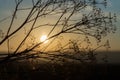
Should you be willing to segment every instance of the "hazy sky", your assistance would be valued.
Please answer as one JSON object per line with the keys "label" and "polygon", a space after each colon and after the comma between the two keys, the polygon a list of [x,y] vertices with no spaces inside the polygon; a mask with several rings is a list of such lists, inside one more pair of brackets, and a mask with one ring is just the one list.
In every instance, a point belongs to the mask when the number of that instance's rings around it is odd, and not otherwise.
{"label": "hazy sky", "polygon": [[[108,5],[106,9],[107,13],[108,12],[116,13],[117,15],[117,20],[116,27],[117,25],[117,30],[115,34],[112,34],[108,35],[107,39],[108,38],[109,38],[111,45],[110,43],[111,47],[111,50],[118,51],[120,51],[120,3],[119,5],[120,1],[120,0],[108,0]],[[10,17],[8,16],[12,15],[13,9],[14,11],[14,5],[15,7],[14,2],[14,0],[0,0],[0,20],[1,20],[6,17]],[[1,22],[0,24],[0,29],[7,29],[3,26],[7,25],[5,23],[1,25]],[[25,2],[25,4],[23,5],[29,6],[28,3],[29,5],[29,0],[24,0]],[[99,0],[97,1],[101,1],[103,0]],[[25,14],[20,14],[23,15]]]}

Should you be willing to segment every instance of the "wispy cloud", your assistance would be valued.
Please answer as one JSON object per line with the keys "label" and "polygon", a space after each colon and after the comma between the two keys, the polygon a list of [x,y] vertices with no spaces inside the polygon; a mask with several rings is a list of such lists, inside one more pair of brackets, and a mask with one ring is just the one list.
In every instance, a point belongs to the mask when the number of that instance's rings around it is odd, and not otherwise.
{"label": "wispy cloud", "polygon": [[110,0],[108,0],[107,5],[107,7],[112,7],[113,5],[112,6],[112,1]]}

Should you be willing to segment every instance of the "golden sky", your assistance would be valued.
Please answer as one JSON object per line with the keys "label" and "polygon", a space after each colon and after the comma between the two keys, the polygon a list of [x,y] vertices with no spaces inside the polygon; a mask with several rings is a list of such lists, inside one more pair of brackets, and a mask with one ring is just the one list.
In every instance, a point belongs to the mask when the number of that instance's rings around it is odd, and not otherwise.
{"label": "golden sky", "polygon": [[[117,15],[117,22],[118,20],[117,24],[116,22],[117,30],[115,34],[109,34],[107,37],[103,38],[101,44],[105,43],[106,40],[109,39],[111,47],[110,50],[113,51],[120,51],[120,31],[119,24],[120,26],[119,20],[120,22],[120,18],[119,13],[120,15],[119,7],[120,7],[118,3],[120,2],[120,0],[115,0],[117,1],[110,0],[112,1],[108,1],[109,3],[108,7],[105,9],[108,11],[105,11],[106,13],[110,11],[111,12],[115,12]],[[7,17],[11,16],[14,10],[15,4],[14,5],[14,0],[0,0],[0,20],[1,20]],[[31,23],[25,25],[26,27],[24,28],[10,39],[11,43],[10,42],[11,48],[12,51],[16,46],[17,45],[18,45],[25,35],[24,36],[26,30],[29,30],[29,26],[30,26],[33,24]],[[35,42],[37,43],[40,42],[40,39],[42,35],[47,35],[52,28],[49,26],[45,26],[40,28],[32,32],[32,34],[35,38]],[[26,17],[26,15],[30,12],[28,11],[26,12],[22,11],[20,12],[18,12],[17,18],[14,22],[13,26],[11,30],[11,32],[13,31],[21,25],[21,24]],[[57,19],[59,18],[59,15],[54,15],[52,16],[45,17],[41,19],[40,19],[36,22],[35,26],[38,26],[39,24],[43,25],[41,24],[50,23],[55,24]],[[62,40],[64,40],[62,45],[63,45],[68,42],[68,41],[70,38],[74,39],[78,38],[82,39],[82,36],[78,35],[68,34],[64,34],[66,35],[62,35],[64,39]],[[2,22],[0,22],[0,29],[4,31],[5,32],[6,32],[10,23],[9,22],[11,19],[11,17],[6,20]],[[29,0],[24,0],[24,4],[23,4],[20,6],[31,7],[31,2]],[[0,51],[6,51],[7,43],[6,41],[4,44],[0,46]],[[53,35],[60,31],[61,29],[61,27],[57,27],[52,33],[52,35]],[[32,44],[28,44],[30,43],[30,37],[26,43],[27,43],[29,47]],[[95,40],[93,39],[91,39],[91,42],[95,43]],[[77,17],[81,17],[81,15],[76,15]],[[91,8],[89,7],[86,9],[90,10]],[[93,47],[94,47],[97,45],[95,44]],[[49,43],[44,44],[46,45]],[[67,13],[66,17],[68,15]],[[55,43],[54,43],[55,45],[57,44]],[[103,50],[102,48],[101,50]]]}

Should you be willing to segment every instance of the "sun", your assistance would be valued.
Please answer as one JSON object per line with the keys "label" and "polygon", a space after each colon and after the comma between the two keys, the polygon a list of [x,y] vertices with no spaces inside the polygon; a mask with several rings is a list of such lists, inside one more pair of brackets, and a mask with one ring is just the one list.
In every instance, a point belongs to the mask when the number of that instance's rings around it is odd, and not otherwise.
{"label": "sun", "polygon": [[[47,43],[49,41],[45,39],[47,39],[47,35],[42,35],[40,38],[40,42],[42,42]],[[45,41],[46,42],[44,42],[44,41]]]}

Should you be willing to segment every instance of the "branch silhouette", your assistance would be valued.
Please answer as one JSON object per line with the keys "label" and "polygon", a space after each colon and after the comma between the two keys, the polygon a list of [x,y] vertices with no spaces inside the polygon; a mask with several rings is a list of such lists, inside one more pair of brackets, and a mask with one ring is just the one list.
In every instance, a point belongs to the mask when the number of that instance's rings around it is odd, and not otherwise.
{"label": "branch silhouette", "polygon": [[[1,38],[0,42],[0,46],[5,43],[7,42],[8,56],[0,61],[3,62],[8,60],[8,61],[14,57],[16,57],[16,58],[23,55],[28,54],[28,53],[33,51],[44,43],[46,41],[42,42],[37,42],[36,44],[33,40],[33,43],[28,43],[30,44],[34,44],[29,47],[25,47],[23,50],[22,47],[26,45],[25,44],[33,32],[47,26],[50,28],[47,35],[48,36],[47,40],[50,40],[59,36],[62,34],[70,33],[71,34],[77,34],[81,35],[94,37],[99,43],[102,39],[102,37],[107,35],[111,32],[115,32],[116,28],[114,24],[116,21],[116,14],[112,15],[110,12],[108,15],[105,15],[101,8],[98,6],[96,5],[102,5],[106,7],[107,5],[107,1],[105,0],[101,1],[103,2],[99,2],[96,0],[36,0],[38,1],[31,0],[32,6],[27,8],[23,6],[21,8],[21,6],[24,2],[24,0],[15,0],[15,1],[16,7],[15,5],[14,11],[7,30],[5,33],[4,37]],[[27,29],[25,33],[27,34],[21,38],[22,40],[16,46],[18,47],[14,48],[12,53],[10,53],[11,40],[9,39],[13,36],[17,34],[25,28]],[[15,27],[13,25],[15,21],[15,19],[19,19],[18,20],[20,19],[15,17],[17,17],[17,15],[21,15],[17,12],[21,12],[23,11],[27,13],[26,17],[20,25],[15,25],[18,27],[14,30],[11,29]],[[103,45],[102,45],[92,50],[90,50],[91,55],[93,55],[92,53],[100,47],[105,46]],[[50,20],[50,17],[56,17],[54,23],[50,22],[51,18]],[[59,26],[61,28],[60,31],[59,31],[54,34],[53,35],[54,31],[56,31]],[[0,21],[1,23],[10,17],[6,17],[6,18]],[[25,25],[30,24],[29,29],[26,28],[29,28]],[[46,20],[45,24],[41,22],[45,20]],[[90,10],[86,9],[88,8],[92,8]],[[47,21],[48,19],[49,21]],[[37,23],[38,25],[36,25]],[[51,45],[50,43],[49,45]],[[47,17],[47,20],[46,19]],[[39,21],[39,24],[38,23]]]}

